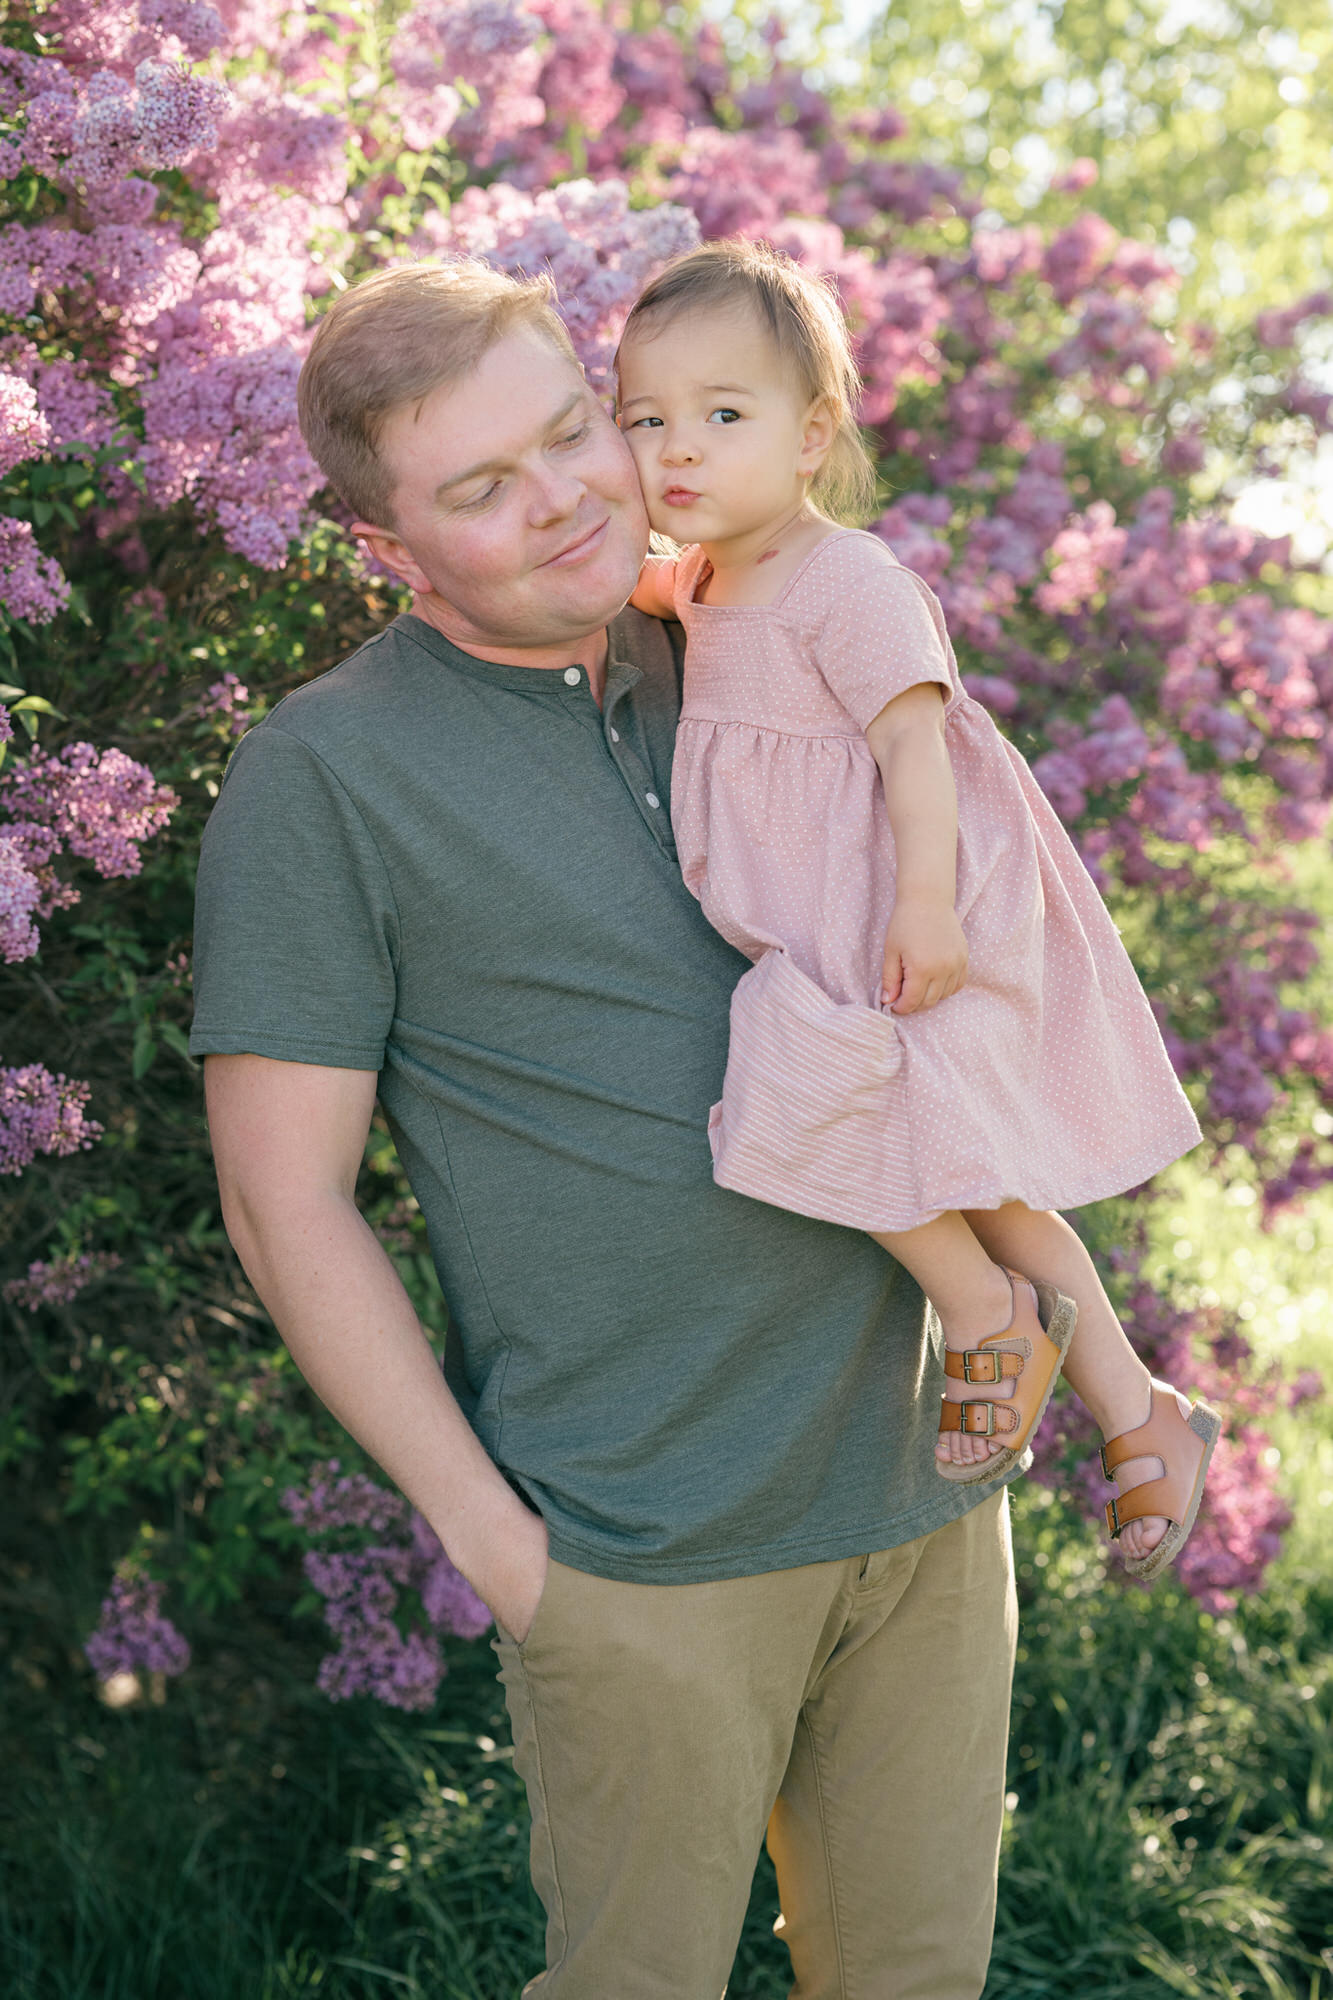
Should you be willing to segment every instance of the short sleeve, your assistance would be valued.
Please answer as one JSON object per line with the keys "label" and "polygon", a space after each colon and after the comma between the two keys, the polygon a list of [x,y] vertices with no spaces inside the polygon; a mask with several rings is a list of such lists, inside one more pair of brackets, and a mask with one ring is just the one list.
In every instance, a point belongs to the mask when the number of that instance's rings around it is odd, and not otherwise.
{"label": "short sleeve", "polygon": [[387,870],[360,814],[333,772],[303,741],[264,723],[242,740],[233,757],[203,838],[196,890],[194,957],[195,1012],[190,1044],[192,1054],[246,1053],[320,1065],[379,1071],[395,1010],[397,922]]}
{"label": "short sleeve", "polygon": [[848,714],[863,731],[889,702],[915,685],[934,681],[951,694],[957,691],[942,611],[928,587],[870,535],[830,538],[814,568],[823,602],[814,655],[825,681]]}
{"label": "short sleeve", "polygon": [[708,563],[702,548],[697,545],[688,545],[674,562],[672,583],[676,618],[681,621],[694,601],[702,572]]}

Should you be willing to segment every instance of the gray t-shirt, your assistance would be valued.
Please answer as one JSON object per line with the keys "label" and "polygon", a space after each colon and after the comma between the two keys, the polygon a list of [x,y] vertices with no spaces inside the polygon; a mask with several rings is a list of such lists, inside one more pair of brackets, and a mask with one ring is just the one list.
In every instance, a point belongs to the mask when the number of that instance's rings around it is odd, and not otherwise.
{"label": "gray t-shirt", "polygon": [[679,688],[678,631],[629,610],[613,623],[603,711],[583,672],[494,665],[458,651],[424,621],[405,615],[340,666],[290,695],[238,745],[203,842],[198,888],[193,1049],[378,1071],[380,1100],[425,1221],[450,1316],[445,1371],[488,1453],[546,1517],[558,1560],[604,1577],[673,1583],[747,1574],[896,1545],[956,1517],[980,1496],[937,1477],[932,1461],[940,1381],[919,1289],[868,1237],[753,1202],[714,1186],[705,1124],[725,1069],[729,995],[747,963],[710,928],[675,866],[668,793]]}

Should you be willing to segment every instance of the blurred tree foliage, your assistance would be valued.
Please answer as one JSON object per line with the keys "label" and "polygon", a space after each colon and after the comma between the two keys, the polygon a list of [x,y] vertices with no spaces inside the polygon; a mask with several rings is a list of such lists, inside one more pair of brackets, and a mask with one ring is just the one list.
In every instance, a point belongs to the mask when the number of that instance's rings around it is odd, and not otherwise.
{"label": "blurred tree foliage", "polygon": [[1333,185],[1329,172],[1333,109],[1333,12],[1324,0],[910,0],[871,15],[857,98],[900,106],[924,150],[952,166],[965,161],[977,174],[988,205],[1010,222],[1047,219],[1043,197],[1051,179],[1077,158],[1091,158],[1100,172],[1095,206],[1118,230],[1172,247],[1183,272],[1180,311],[1229,326],[1252,318],[1257,302],[1278,303],[1329,282],[1333,269]]}

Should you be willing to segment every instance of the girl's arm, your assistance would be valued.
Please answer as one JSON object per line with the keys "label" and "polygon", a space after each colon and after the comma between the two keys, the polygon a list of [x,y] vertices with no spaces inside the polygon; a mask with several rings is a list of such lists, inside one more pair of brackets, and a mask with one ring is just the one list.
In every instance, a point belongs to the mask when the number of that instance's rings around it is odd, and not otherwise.
{"label": "girl's arm", "polygon": [[897,1015],[928,1008],[957,991],[966,976],[968,947],[955,911],[957,835],[956,793],[944,732],[944,690],[938,683],[920,683],[892,700],[866,728],[865,737],[880,770],[897,857],[896,894],[884,948],[883,999]]}
{"label": "girl's arm", "polygon": [[674,559],[650,556],[645,559],[636,587],[629,600],[636,608],[653,616],[668,618],[675,617],[674,595],[676,564]]}

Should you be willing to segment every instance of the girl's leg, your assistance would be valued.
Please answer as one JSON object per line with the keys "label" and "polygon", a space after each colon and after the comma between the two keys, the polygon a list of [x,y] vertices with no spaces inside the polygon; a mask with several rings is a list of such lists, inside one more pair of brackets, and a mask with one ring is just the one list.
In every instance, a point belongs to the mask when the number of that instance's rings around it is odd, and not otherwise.
{"label": "girl's leg", "polygon": [[[961,1214],[953,1211],[908,1232],[875,1234],[875,1240],[912,1274],[934,1306],[948,1346],[960,1351],[1009,1326],[1014,1308],[1010,1284]],[[1003,1446],[1003,1437],[989,1438],[942,1432],[936,1448],[938,1457],[959,1464],[979,1463]],[[966,1383],[946,1377],[945,1395],[951,1400],[964,1400],[970,1392]],[[1013,1383],[1006,1382],[987,1392],[993,1397],[1012,1395]]]}
{"label": "girl's leg", "polygon": [[[1032,1211],[1017,1201],[993,1211],[967,1211],[965,1221],[990,1258],[1053,1284],[1075,1302],[1079,1316],[1062,1372],[1107,1439],[1145,1423],[1151,1411],[1150,1373],[1131,1348],[1085,1246],[1071,1226],[1057,1213]],[[1145,1557],[1161,1539],[1167,1524],[1158,1516],[1126,1524],[1119,1541],[1129,1558]],[[1156,1461],[1135,1459],[1121,1468],[1120,1490],[1158,1474]],[[1182,1414],[1188,1416],[1189,1404],[1178,1396]]]}

